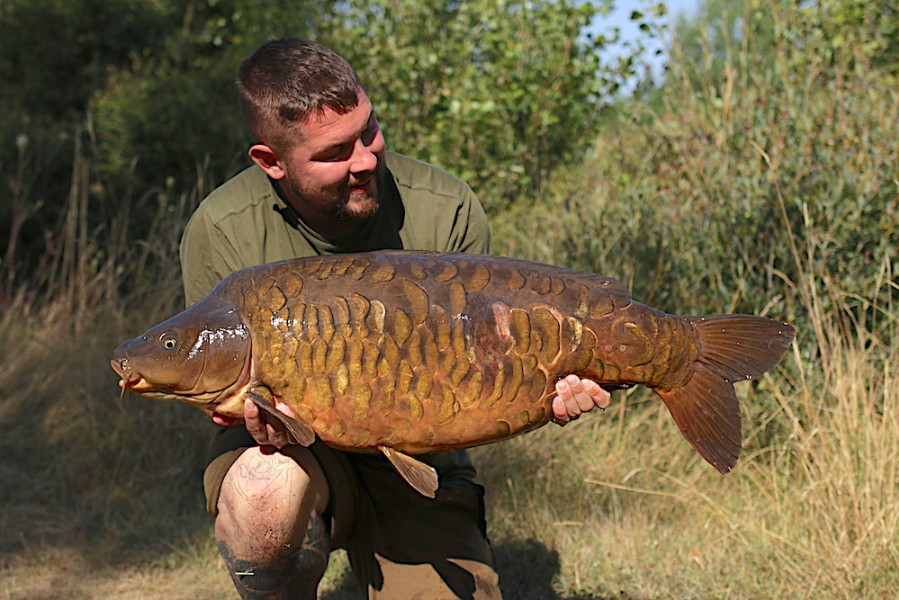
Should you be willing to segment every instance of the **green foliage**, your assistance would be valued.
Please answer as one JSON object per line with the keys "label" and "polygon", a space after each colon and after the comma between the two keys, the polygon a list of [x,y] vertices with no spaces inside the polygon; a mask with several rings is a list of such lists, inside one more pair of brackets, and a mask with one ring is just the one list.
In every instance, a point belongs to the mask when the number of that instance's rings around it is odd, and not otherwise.
{"label": "green foliage", "polygon": [[136,184],[145,189],[161,185],[168,179],[180,190],[196,178],[198,168],[221,177],[236,170],[236,164],[242,164],[246,142],[233,84],[233,63],[240,60],[238,53],[221,52],[232,60],[198,60],[188,65],[174,65],[166,60],[153,60],[137,63],[130,69],[115,73],[102,93],[97,95],[92,103],[100,173],[106,181],[115,182],[127,179],[116,175],[127,174],[128,185]]}
{"label": "green foliage", "polygon": [[805,4],[799,11],[802,21],[803,33],[813,39],[817,50],[832,64],[848,64],[859,62],[870,65],[893,77],[899,74],[899,6],[894,2],[871,2],[864,0],[821,0],[814,3]]}
{"label": "green foliage", "polygon": [[[86,236],[113,229],[113,215],[130,212],[128,237],[140,239],[148,235],[159,206],[149,199],[162,192],[175,198],[195,190],[198,180],[214,185],[244,165],[245,136],[232,81],[238,61],[268,36],[311,34],[320,8],[331,3],[312,0],[291,11],[259,0],[207,0],[199,3],[176,0],[39,0],[31,1],[12,0],[0,4],[0,104],[5,116],[0,122],[0,231],[9,234],[0,263],[0,301],[10,300],[16,281],[38,283],[40,267],[58,248],[59,236],[52,233],[64,224],[70,198],[84,190],[99,209],[83,216]],[[136,205],[123,207],[123,198],[138,198]]]}
{"label": "green foliage", "polygon": [[[538,256],[615,275],[630,282],[636,297],[673,312],[743,311],[767,313],[804,324],[806,318],[796,300],[795,287],[811,273],[824,273],[848,297],[878,294],[881,299],[895,299],[897,291],[890,283],[899,271],[899,191],[897,185],[899,98],[888,74],[853,54],[834,64],[835,55],[821,50],[832,43],[808,32],[803,11],[770,7],[771,20],[755,29],[743,29],[743,37],[717,52],[674,54],[658,110],[638,103],[622,104],[617,118],[602,131],[591,158],[559,175],[540,221],[517,235],[500,225],[497,230],[513,235],[505,246],[519,253],[538,252]],[[887,321],[866,301],[853,302],[857,323],[876,328]],[[757,28],[763,40],[774,34],[764,61],[751,59],[763,49],[754,37]],[[822,306],[832,308],[838,303],[814,280]]]}
{"label": "green foliage", "polygon": [[[676,38],[668,77],[651,104],[623,99],[606,114],[598,138],[574,131],[596,144],[586,160],[550,165],[538,186],[529,171],[489,171],[499,159],[531,169],[524,157],[553,145],[552,129],[573,132],[565,119],[593,113],[557,111],[542,144],[502,137],[540,124],[541,102],[565,104],[552,90],[540,90],[532,65],[554,66],[510,26],[508,47],[520,52],[527,72],[514,73],[515,57],[496,58],[504,43],[476,44],[475,67],[455,58],[448,40],[463,3],[442,27],[422,4],[389,5],[422,29],[361,21],[362,5],[338,4],[319,21],[329,37],[350,30],[340,50],[356,53],[394,147],[459,161],[459,172],[498,179],[494,207],[509,206],[493,221],[499,244],[508,253],[605,272],[628,281],[637,298],[674,312],[751,311],[799,322],[798,347],[777,374],[738,388],[744,411],[745,450],[736,471],[721,479],[683,442],[663,405],[637,391],[605,413],[476,451],[487,495],[490,529],[507,592],[522,597],[884,598],[896,592],[899,554],[899,396],[896,384],[899,215],[895,18],[886,4],[824,0],[800,5],[748,1],[732,13],[690,24],[696,33]],[[198,486],[208,422],[190,408],[120,397],[106,359],[111,347],[180,307],[176,269],[177,230],[209,182],[201,177],[190,194],[177,188],[197,159],[229,169],[231,129],[221,96],[238,57],[292,19],[279,5],[253,0],[114,2],[11,1],[0,4],[4,29],[0,46],[41,49],[0,53],[5,119],[0,121],[0,224],[10,235],[0,285],[0,423],[3,455],[0,516],[2,590],[8,597],[221,597],[234,592],[214,545]],[[88,9],[113,12],[134,5],[146,25],[126,40],[89,75],[67,78],[64,57],[50,55],[99,38],[55,30],[69,45],[56,47],[42,26],[71,11],[73,24]],[[34,96],[42,52],[56,76],[44,81],[68,101]],[[520,130],[492,120],[515,118],[514,83],[524,85]],[[546,192],[504,204],[499,198],[533,186]],[[485,29],[468,14],[471,38]],[[481,98],[467,76],[491,91]],[[545,31],[516,20],[522,32]],[[504,80],[500,90],[480,70]],[[29,277],[16,280],[10,262]],[[453,107],[454,87],[466,95]],[[466,134],[477,144],[465,155]],[[484,18],[498,32],[507,24]]]}
{"label": "green foliage", "polygon": [[689,17],[681,13],[674,26],[674,42],[678,56],[677,66],[689,74],[695,85],[699,86],[708,75],[719,71],[729,64],[752,62],[757,69],[769,68],[774,58],[774,21],[773,16],[774,4],[768,0],[706,0],[699,5],[697,17]]}
{"label": "green foliage", "polygon": [[72,179],[72,160],[80,141],[75,138],[92,94],[104,85],[110,72],[127,64],[137,49],[151,47],[161,36],[163,25],[149,0],[8,0],[0,3],[0,109],[0,211],[0,238],[7,236],[2,249],[0,299],[9,297],[15,272],[30,274],[57,241],[53,235],[45,236],[45,232],[59,230]]}
{"label": "green foliage", "polygon": [[0,76],[4,84],[0,89],[0,102],[5,107],[19,107],[32,119],[75,119],[83,112],[92,93],[102,87],[109,70],[127,65],[133,52],[144,47],[151,47],[161,36],[164,25],[151,0],[7,0],[0,7]]}
{"label": "green foliage", "polygon": [[[557,494],[571,480],[563,476],[545,483],[541,471],[513,489],[514,469],[491,515],[511,522],[503,531],[516,531],[522,514],[550,515],[541,531],[552,532],[554,548],[569,548],[571,588],[589,595],[611,595],[621,590],[638,597],[883,597],[895,589],[899,484],[896,479],[897,401],[895,381],[899,258],[899,101],[893,65],[880,59],[890,53],[876,40],[888,39],[875,19],[836,19],[826,3],[789,4],[748,2],[731,14],[708,12],[712,7],[733,8],[736,3],[710,2],[684,38],[677,33],[665,83],[651,103],[622,101],[599,135],[590,157],[555,174],[546,198],[530,211],[517,204],[493,221],[500,251],[602,272],[625,279],[638,299],[675,313],[754,312],[797,323],[796,349],[777,372],[752,386],[739,386],[745,438],[743,457],[729,478],[705,481],[700,468],[680,466],[688,451],[658,448],[663,410],[621,402],[615,427],[585,433],[603,459],[586,461],[584,479],[601,487],[585,511],[570,513],[576,502],[559,502]],[[528,439],[487,451],[514,455],[513,468],[533,454],[537,465],[549,465],[542,446],[563,466],[561,439],[542,444]],[[630,456],[610,470],[620,440]],[[702,550],[727,539],[727,556]],[[560,525],[568,521],[577,533],[566,535]],[[843,35],[839,44],[821,29]],[[574,448],[572,461],[587,454]]]}
{"label": "green foliage", "polygon": [[114,73],[108,85],[96,94],[91,105],[101,166],[105,177],[115,179],[115,173],[127,173],[130,186],[136,183],[147,188],[168,182],[179,190],[192,186],[199,168],[219,182],[246,165],[245,153],[247,142],[233,81],[238,63],[262,41],[277,35],[309,35],[312,31],[312,16],[323,3],[307,2],[298,10],[282,11],[257,0],[208,0],[194,3],[159,2],[160,12],[172,29],[157,51],[136,56],[127,67]]}
{"label": "green foliage", "polygon": [[[523,196],[539,196],[551,171],[582,154],[596,129],[598,104],[633,68],[629,55],[614,65],[601,65],[598,57],[611,38],[583,36],[594,15],[609,7],[569,0],[525,3],[484,0],[466,3],[411,0],[374,3],[309,0],[290,10],[261,0],[151,0],[102,2],[98,0],[13,0],[0,5],[0,74],[6,83],[0,93],[6,118],[0,123],[0,168],[11,202],[0,203],[0,230],[12,233],[0,267],[6,296],[15,282],[53,251],[54,241],[43,234],[63,220],[76,178],[99,206],[116,206],[123,198],[138,197],[138,206],[128,207],[132,238],[144,238],[157,210],[154,196],[193,193],[198,179],[212,186],[246,165],[246,140],[232,82],[237,63],[263,40],[286,35],[315,36],[344,54],[360,71],[376,104],[393,148],[436,162],[469,180],[493,210]],[[110,209],[84,216],[87,232],[109,228]],[[74,156],[86,171],[75,175],[71,167]]]}
{"label": "green foliage", "polygon": [[589,145],[597,126],[597,114],[601,99],[612,89],[619,73],[616,66],[604,66],[599,58],[608,40],[604,37],[583,37],[583,32],[600,10],[594,4],[572,1],[509,2],[497,0],[477,0],[470,2],[424,2],[416,0],[384,0],[377,2],[350,1],[342,4],[324,37],[357,68],[378,111],[389,143],[397,150],[438,164],[468,180],[492,213],[524,194],[535,198],[542,193],[547,176],[560,165],[575,158]]}
{"label": "green foliage", "polygon": [[[876,69],[884,75],[895,76],[899,71],[899,7],[893,3],[878,3],[861,0],[828,0],[800,3],[796,8],[787,3],[768,0],[706,0],[701,3],[696,17],[681,15],[676,23],[674,40],[679,54],[678,66],[694,73],[694,82],[698,83],[697,76],[713,72],[728,64],[750,61],[772,67],[777,54],[771,51],[779,44],[794,45],[791,60],[808,65],[809,60],[828,71],[834,68],[845,68],[857,62]],[[788,22],[783,18],[789,13]]]}

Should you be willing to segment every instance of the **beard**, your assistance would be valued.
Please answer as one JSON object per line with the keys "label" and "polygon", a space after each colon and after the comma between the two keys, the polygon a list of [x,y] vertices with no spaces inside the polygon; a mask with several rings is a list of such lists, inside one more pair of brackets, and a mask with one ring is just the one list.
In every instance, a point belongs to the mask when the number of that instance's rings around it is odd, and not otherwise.
{"label": "beard", "polygon": [[[360,223],[366,221],[375,215],[379,209],[381,204],[380,184],[383,180],[384,166],[379,162],[378,166],[368,179],[359,179],[353,178],[333,191],[317,190],[306,190],[295,182],[288,179],[285,183],[292,194],[303,207],[316,213],[322,218],[343,223]],[[372,182],[368,192],[351,194],[350,190],[359,187],[368,181]]]}
{"label": "beard", "polygon": [[334,206],[331,216],[335,219],[344,222],[359,222],[368,220],[375,215],[380,206],[380,198],[377,192],[374,194],[344,194],[343,199]]}

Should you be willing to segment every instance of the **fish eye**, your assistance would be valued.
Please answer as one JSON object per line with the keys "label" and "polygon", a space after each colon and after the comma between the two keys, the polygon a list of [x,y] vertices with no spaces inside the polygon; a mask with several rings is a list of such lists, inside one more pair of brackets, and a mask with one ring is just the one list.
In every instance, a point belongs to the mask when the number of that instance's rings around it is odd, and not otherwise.
{"label": "fish eye", "polygon": [[171,333],[164,333],[160,338],[163,347],[167,350],[173,350],[178,346],[178,342],[176,336]]}

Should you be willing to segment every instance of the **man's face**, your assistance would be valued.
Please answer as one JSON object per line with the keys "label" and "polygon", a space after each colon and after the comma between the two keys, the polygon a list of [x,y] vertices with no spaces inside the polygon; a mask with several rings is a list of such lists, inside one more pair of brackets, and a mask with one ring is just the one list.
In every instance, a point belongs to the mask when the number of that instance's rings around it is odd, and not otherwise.
{"label": "man's face", "polygon": [[320,115],[313,115],[299,127],[303,138],[283,155],[279,161],[284,172],[281,182],[293,207],[309,225],[326,233],[336,225],[358,223],[374,215],[380,204],[379,176],[384,170],[385,142],[369,99],[360,89],[360,103],[348,113],[341,115],[328,108]]}

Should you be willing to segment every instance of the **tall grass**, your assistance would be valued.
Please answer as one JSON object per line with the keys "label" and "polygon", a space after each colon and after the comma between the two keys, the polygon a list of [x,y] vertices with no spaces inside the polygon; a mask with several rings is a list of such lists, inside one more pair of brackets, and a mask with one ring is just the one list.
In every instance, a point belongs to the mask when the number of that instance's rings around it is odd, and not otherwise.
{"label": "tall grass", "polygon": [[798,14],[786,8],[774,13],[775,48],[754,48],[751,31],[708,71],[682,59],[674,43],[666,88],[648,102],[627,104],[599,138],[593,157],[558,177],[553,195],[531,212],[508,213],[498,225],[501,251],[602,272],[625,279],[639,299],[676,313],[755,312],[789,320],[800,326],[794,348],[781,367],[753,386],[737,386],[744,414],[744,451],[735,471],[724,479],[705,466],[682,439],[662,404],[637,391],[605,415],[560,431],[549,427],[529,438],[482,450],[482,470],[496,491],[491,512],[504,537],[542,540],[561,560],[555,587],[570,594],[624,595],[641,598],[877,598],[894,596],[899,578],[899,392],[897,386],[899,231],[899,97],[889,75],[876,70],[861,54],[835,64],[812,44],[789,44]]}
{"label": "tall grass", "polygon": [[[202,512],[202,493],[197,482],[206,441],[205,419],[179,407],[140,402],[131,396],[120,397],[108,360],[114,346],[182,306],[177,263],[178,232],[197,194],[165,194],[156,189],[142,198],[124,197],[104,226],[90,227],[88,213],[110,208],[91,186],[90,163],[78,149],[74,156],[70,192],[61,229],[46,231],[46,253],[36,261],[37,271],[9,270],[20,275],[0,308],[0,450],[0,569],[4,574],[1,590],[9,597],[86,597],[84,590],[98,586],[96,574],[106,569],[126,571],[134,559],[166,562],[181,552],[180,546],[208,536],[196,515]],[[128,212],[146,203],[156,203],[155,235],[141,240],[128,239]],[[36,202],[35,197],[21,197],[22,204]]]}
{"label": "tall grass", "polygon": [[[207,445],[214,427],[204,415],[186,405],[150,402],[131,394],[121,396],[108,360],[115,346],[184,307],[177,251],[183,225],[209,185],[204,172],[199,169],[196,188],[182,193],[167,187],[119,196],[110,204],[110,196],[80,146],[76,144],[69,193],[61,227],[45,230],[45,254],[33,258],[37,268],[29,271],[14,263],[4,270],[5,293],[0,300],[0,494],[0,593],[4,598],[185,598],[225,598],[234,590],[212,539],[212,521],[206,513],[201,481]],[[338,559],[328,579],[335,588],[346,562]],[[38,199],[24,193],[14,199],[24,208]],[[148,232],[140,240],[130,237],[135,229]],[[106,218],[93,219],[97,212],[107,212]],[[150,214],[148,222],[133,222]]]}
{"label": "tall grass", "polygon": [[[502,539],[539,540],[562,558],[555,585],[570,594],[598,593],[643,598],[889,598],[899,581],[899,391],[896,381],[898,329],[893,311],[888,331],[875,337],[862,328],[848,335],[838,317],[809,306],[811,330],[803,333],[816,344],[816,357],[808,360],[796,346],[785,367],[766,377],[757,389],[739,389],[744,413],[745,451],[734,473],[722,478],[703,463],[683,440],[661,403],[639,392],[615,403],[607,414],[559,431],[551,427],[529,437],[478,451],[482,473],[494,490],[491,514]],[[855,312],[832,290],[846,318]]]}
{"label": "tall grass", "polygon": [[773,48],[756,48],[750,31],[728,57],[719,57],[711,71],[682,58],[674,45],[665,87],[645,102],[626,102],[596,142],[592,157],[558,175],[550,197],[537,204],[537,219],[523,206],[496,223],[502,251],[613,274],[629,283],[636,297],[675,312],[696,312],[716,309],[773,313],[792,320],[804,317],[796,293],[812,289],[795,285],[801,276],[815,277],[822,309],[836,309],[821,286],[831,279],[841,290],[857,293],[896,294],[893,288],[872,289],[885,261],[894,275],[899,269],[899,135],[899,94],[894,78],[871,67],[865,58],[835,64],[813,38],[799,43],[794,38],[799,17],[788,10],[774,13],[776,36]]}

